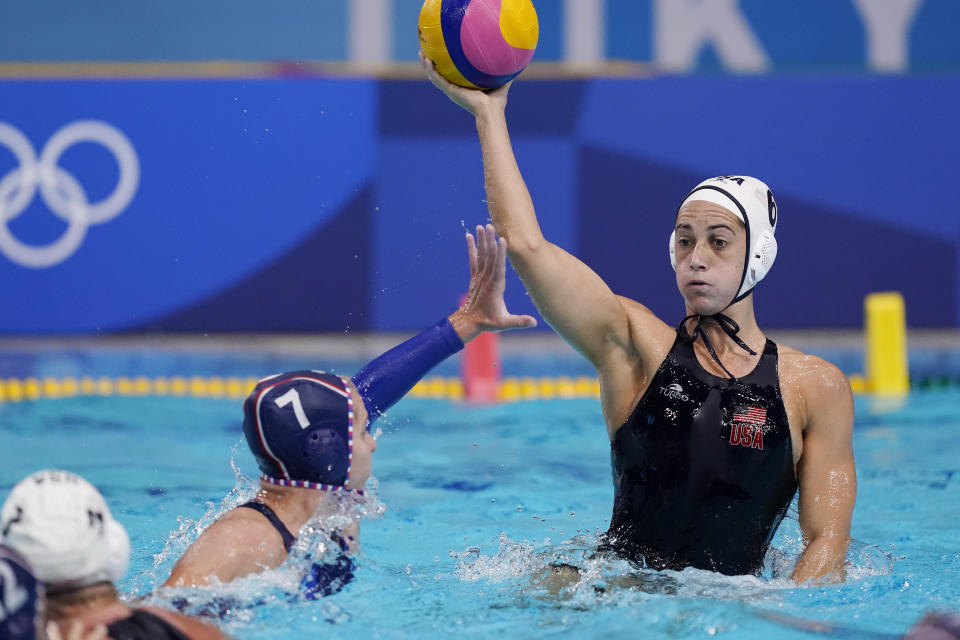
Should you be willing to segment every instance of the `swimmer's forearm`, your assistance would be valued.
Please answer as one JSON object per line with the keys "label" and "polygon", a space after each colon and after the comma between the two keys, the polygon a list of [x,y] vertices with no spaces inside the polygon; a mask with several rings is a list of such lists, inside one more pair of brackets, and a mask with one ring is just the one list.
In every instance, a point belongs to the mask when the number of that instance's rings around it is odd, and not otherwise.
{"label": "swimmer's forearm", "polygon": [[508,242],[507,250],[512,265],[539,311],[555,331],[596,366],[601,367],[611,352],[610,344],[626,344],[629,332],[626,312],[618,299],[601,278],[586,265],[563,249],[545,239],[540,228],[529,192],[522,177],[512,149],[503,108],[494,103],[481,105],[475,113],[477,129],[482,146],[486,193],[491,219],[497,233]]}
{"label": "swimmer's forearm", "polygon": [[504,111],[494,106],[477,110],[476,123],[482,151],[486,194],[490,216],[497,233],[507,240],[511,256],[536,246],[544,241],[536,216],[532,200],[516,161],[511,144]]}
{"label": "swimmer's forearm", "polygon": [[849,538],[845,536],[834,536],[823,534],[810,540],[797,562],[792,577],[794,582],[801,584],[811,580],[817,583],[835,583],[844,581],[846,577],[844,564]]}
{"label": "swimmer's forearm", "polygon": [[368,412],[368,430],[376,419],[407,394],[420,379],[441,362],[463,348],[465,342],[451,320],[452,316],[442,320],[426,330],[416,335],[370,361],[353,376],[353,381]]}

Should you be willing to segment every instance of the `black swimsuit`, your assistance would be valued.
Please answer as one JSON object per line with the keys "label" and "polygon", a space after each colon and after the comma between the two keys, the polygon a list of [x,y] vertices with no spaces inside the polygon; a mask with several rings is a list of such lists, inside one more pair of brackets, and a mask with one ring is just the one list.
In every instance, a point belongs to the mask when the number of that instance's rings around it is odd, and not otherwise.
{"label": "black swimsuit", "polygon": [[613,514],[607,537],[609,546],[620,554],[654,569],[681,569],[688,566],[734,575],[760,573],[766,550],[796,491],[791,437],[779,383],[777,345],[768,339],[756,368],[746,376],[735,379],[716,377],[703,369],[696,357],[692,343],[679,336],[631,415],[614,436],[610,449],[615,491]]}
{"label": "black swimsuit", "polygon": [[[330,595],[337,592],[353,579],[353,574],[355,567],[354,561],[346,553],[349,548],[345,540],[338,534],[332,533],[331,538],[339,547],[340,553],[334,561],[322,563],[318,562],[311,564],[309,572],[301,579],[301,591],[307,599],[314,599]],[[281,536],[285,549],[289,553],[296,539],[270,507],[260,502],[251,501],[238,506],[253,509],[263,514]]]}

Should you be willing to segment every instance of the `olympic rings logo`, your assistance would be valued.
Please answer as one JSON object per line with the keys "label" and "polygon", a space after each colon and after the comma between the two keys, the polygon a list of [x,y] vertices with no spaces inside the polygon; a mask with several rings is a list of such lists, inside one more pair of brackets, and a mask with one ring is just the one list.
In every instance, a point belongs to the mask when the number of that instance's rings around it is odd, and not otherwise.
{"label": "olympic rings logo", "polygon": [[[62,127],[49,139],[38,158],[30,141],[17,129],[0,121],[0,145],[10,150],[20,165],[0,179],[0,251],[13,262],[29,268],[44,268],[58,264],[73,254],[83,241],[89,226],[107,222],[123,212],[132,200],[138,188],[140,172],[138,156],[128,138],[116,128],[102,121],[81,120]],[[59,159],[68,148],[80,142],[99,143],[114,156],[119,168],[118,182],[111,194],[99,202],[90,203],[86,193],[75,177],[58,165]],[[42,198],[51,211],[68,225],[60,239],[44,246],[28,245],[16,238],[7,224],[22,213],[34,198],[38,189]]]}

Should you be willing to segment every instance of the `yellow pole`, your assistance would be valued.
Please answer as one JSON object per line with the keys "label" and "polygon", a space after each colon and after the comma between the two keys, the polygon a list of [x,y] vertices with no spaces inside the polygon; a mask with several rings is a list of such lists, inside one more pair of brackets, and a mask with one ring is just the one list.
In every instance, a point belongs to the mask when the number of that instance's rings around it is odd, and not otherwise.
{"label": "yellow pole", "polygon": [[906,340],[905,306],[902,295],[896,292],[879,292],[870,294],[864,300],[866,327],[866,372],[869,390],[876,394],[889,395],[897,395],[906,394],[909,390],[909,381]]}

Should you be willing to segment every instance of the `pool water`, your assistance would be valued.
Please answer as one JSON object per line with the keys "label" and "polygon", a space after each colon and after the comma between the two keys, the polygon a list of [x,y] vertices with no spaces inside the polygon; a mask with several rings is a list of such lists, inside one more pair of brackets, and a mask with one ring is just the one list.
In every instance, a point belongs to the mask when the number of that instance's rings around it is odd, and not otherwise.
{"label": "pool water", "polygon": [[[356,579],[332,597],[310,602],[296,596],[291,566],[211,590],[156,591],[183,550],[206,524],[253,493],[257,466],[241,440],[241,402],[222,398],[170,397],[79,397],[0,403],[0,499],[24,476],[42,467],[62,467],[84,475],[102,490],[117,518],[130,532],[133,550],[130,570],[119,585],[123,591],[161,605],[182,596],[194,603],[234,602],[219,623],[235,637],[255,639],[315,637],[325,634],[378,638],[488,637],[499,633],[525,638],[638,636],[654,638],[808,638],[815,634],[884,639],[901,634],[929,610],[960,610],[960,463],[956,445],[960,429],[960,390],[914,392],[899,404],[858,397],[854,443],[859,485],[848,581],[839,585],[797,587],[787,577],[801,548],[795,506],[778,532],[762,578],[725,576],[694,570],[641,574],[626,563],[589,557],[597,535],[608,527],[612,500],[609,452],[598,401],[590,399],[532,401],[476,407],[443,400],[406,398],[376,424],[382,431],[374,458],[374,479],[368,502],[350,509],[364,511]],[[136,353],[136,364],[123,366],[144,374],[183,373],[259,375],[303,366],[295,359],[197,358]],[[585,567],[584,579],[552,596],[538,579],[540,570],[556,559]],[[61,371],[63,360],[31,359],[31,372]],[[560,373],[552,359],[539,364],[540,372]],[[94,358],[81,367],[112,368]],[[537,358],[527,358],[527,370],[538,371]]]}

